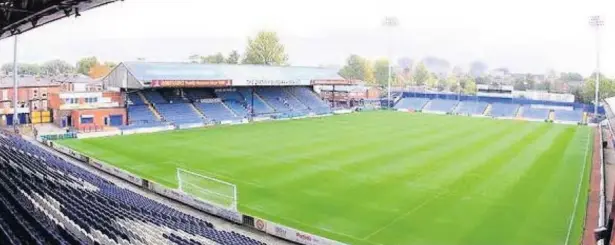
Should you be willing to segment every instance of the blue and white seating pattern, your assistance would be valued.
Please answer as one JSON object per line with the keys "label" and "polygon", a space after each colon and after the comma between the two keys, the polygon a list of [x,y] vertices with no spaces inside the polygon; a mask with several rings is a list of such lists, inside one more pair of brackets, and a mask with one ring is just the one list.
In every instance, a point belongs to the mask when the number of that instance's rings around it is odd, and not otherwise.
{"label": "blue and white seating pattern", "polygon": [[467,101],[462,101],[464,102],[460,102],[459,106],[457,108],[457,113],[461,114],[480,115],[484,114],[485,111],[488,105],[489,104],[485,102]]}
{"label": "blue and white seating pattern", "polygon": [[306,87],[291,87],[286,89],[288,91],[304,104],[312,111],[317,114],[327,114],[331,113],[331,109],[326,102],[321,99],[310,89]]}
{"label": "blue and white seating pattern", "polygon": [[402,98],[395,106],[396,109],[411,109],[417,111],[422,109],[429,100],[430,99],[424,98],[406,97],[408,98]]}
{"label": "blue and white seating pattern", "polygon": [[532,107],[528,105],[524,105],[523,110],[522,117],[530,119],[540,119],[544,120],[548,118],[550,110],[549,109],[535,108]]}
{"label": "blue and white seating pattern", "polygon": [[452,111],[459,101],[455,100],[437,99],[433,99],[429,105],[425,108],[425,110],[430,111],[447,112],[447,113]]}
{"label": "blue and white seating pattern", "polygon": [[151,110],[150,111],[149,105],[135,105],[131,106],[128,106],[127,110],[128,112],[128,116],[129,124],[141,124],[155,122],[159,121]]}
{"label": "blue and white seating pattern", "polygon": [[63,160],[18,137],[2,133],[0,139],[0,243],[5,244],[105,244],[117,245],[138,244],[179,244],[186,245],[207,244],[260,245],[264,243],[241,234],[217,229],[209,222],[181,212],[116,185],[111,182]]}
{"label": "blue and white seating pattern", "polygon": [[145,103],[139,95],[138,92],[130,92],[132,93],[128,93],[128,99],[129,105],[144,105]]}
{"label": "blue and white seating pattern", "polygon": [[255,95],[253,99],[251,98],[253,97],[251,89],[247,88],[239,88],[238,91],[245,99],[244,101],[247,106],[249,106],[253,105],[255,114],[268,114],[276,112],[270,107],[262,100],[261,100],[259,96]]}
{"label": "blue and white seating pattern", "polygon": [[168,102],[158,91],[148,90],[144,90],[146,91],[142,91],[142,93],[147,100],[151,103],[156,104],[168,103]]}
{"label": "blue and white seating pattern", "polygon": [[492,103],[492,105],[491,110],[489,114],[492,116],[497,117],[515,117],[518,110],[519,106],[518,104],[496,103]]}
{"label": "blue and white seating pattern", "polygon": [[243,118],[237,116],[232,112],[221,102],[215,102],[213,103],[195,103],[194,105],[209,119],[218,122],[228,120],[238,120]]}
{"label": "blue and white seating pattern", "polygon": [[554,112],[555,120],[560,121],[576,122],[580,122],[583,121],[583,111],[581,110],[555,110]]}
{"label": "blue and white seating pattern", "polygon": [[292,110],[291,109],[287,101],[287,97],[284,93],[281,88],[277,87],[272,87],[270,88],[257,88],[257,92],[260,97],[264,99],[270,106],[272,106],[275,111],[281,113],[286,113]]}
{"label": "blue and white seating pattern", "polygon": [[155,107],[165,121],[170,122],[177,124],[181,124],[200,123],[204,122],[204,119],[191,107],[189,103],[174,103],[170,104],[156,104]]}

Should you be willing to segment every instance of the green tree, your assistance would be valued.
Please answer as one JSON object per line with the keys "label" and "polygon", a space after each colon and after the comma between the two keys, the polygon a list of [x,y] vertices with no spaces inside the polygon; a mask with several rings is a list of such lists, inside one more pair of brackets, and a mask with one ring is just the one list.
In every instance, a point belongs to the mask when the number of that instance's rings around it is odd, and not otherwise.
{"label": "green tree", "polygon": [[[38,64],[22,63],[18,63],[17,66],[17,74],[24,75],[38,75],[42,73],[42,69],[41,68]],[[7,63],[3,65],[2,65],[1,69],[3,74],[11,74],[13,71],[13,63]]]}
{"label": "green tree", "polygon": [[90,70],[90,68],[98,64],[99,64],[98,59],[94,56],[90,56],[92,57],[86,57],[79,60],[76,65],[77,69],[77,72],[82,74],[87,75]]}
{"label": "green tree", "polygon": [[414,72],[413,73],[413,79],[415,84],[420,86],[426,84],[428,79],[430,75],[428,70],[427,70],[425,66],[421,61],[416,67]]}
{"label": "green tree", "polygon": [[67,62],[62,60],[57,59],[55,60],[51,60],[44,63],[41,67],[42,73],[48,75],[54,75],[65,74],[74,73],[75,69],[72,65]]}
{"label": "green tree", "polygon": [[438,80],[436,76],[432,74],[428,74],[428,77],[425,83],[427,87],[432,88],[436,88],[437,84],[438,84]]}
{"label": "green tree", "polygon": [[466,94],[472,95],[476,94],[477,89],[476,84],[476,82],[472,79],[467,79],[464,83],[463,89],[463,93]]}
{"label": "green tree", "polygon": [[265,31],[261,31],[252,39],[248,39],[247,45],[244,53],[245,55],[244,59],[242,63],[247,64],[279,65],[286,65],[288,60],[288,56],[285,52],[285,47],[280,41],[278,36],[276,32]]}
{"label": "green tree", "polygon": [[228,56],[227,60],[226,58],[226,63],[229,64],[239,64],[240,56],[238,52],[239,51],[233,50]]}
{"label": "green tree", "polygon": [[[339,74],[343,77],[347,79],[352,79],[352,80],[356,79],[360,80],[367,81],[368,74],[372,72],[369,65],[369,61],[360,56],[352,54],[346,60],[345,66],[340,69]],[[372,76],[373,78],[373,73]]]}
{"label": "green tree", "polygon": [[[600,80],[599,89],[600,100],[611,97],[615,96],[615,85],[613,80],[609,78],[601,76]],[[593,102],[595,99],[595,76],[590,78],[586,79],[583,85],[582,92],[582,100],[586,102]]]}
{"label": "green tree", "polygon": [[446,81],[446,85],[449,91],[457,93],[459,89],[459,81],[456,75],[452,74],[454,75],[449,76]]}
{"label": "green tree", "polygon": [[373,70],[374,76],[376,83],[384,87],[388,85],[388,81],[389,77],[388,78],[389,72],[389,63],[387,59],[379,59],[374,62],[374,66]]}
{"label": "green tree", "polygon": [[219,52],[213,55],[210,55],[202,57],[201,58],[201,63],[216,64],[221,64],[226,62],[226,60],[223,54]]}
{"label": "green tree", "polygon": [[104,65],[112,69],[116,66],[117,66],[117,63],[110,61],[106,61],[105,60]]}

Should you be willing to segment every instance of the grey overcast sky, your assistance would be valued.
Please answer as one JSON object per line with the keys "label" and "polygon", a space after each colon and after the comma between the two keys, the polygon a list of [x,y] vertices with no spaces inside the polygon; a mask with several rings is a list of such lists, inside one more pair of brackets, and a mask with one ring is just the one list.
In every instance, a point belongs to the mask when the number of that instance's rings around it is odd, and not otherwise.
{"label": "grey overcast sky", "polygon": [[[351,52],[371,58],[387,57],[387,31],[380,25],[384,16],[390,15],[399,17],[400,25],[393,31],[391,48],[395,58],[406,56],[416,60],[430,55],[446,59],[453,65],[467,66],[470,61],[479,60],[486,62],[490,68],[507,67],[514,72],[544,73],[548,68],[560,71],[576,71],[588,76],[595,68],[595,33],[588,23],[588,16],[601,14],[606,23],[602,30],[602,71],[615,76],[615,1],[611,0],[335,0],[294,1],[290,0],[228,0],[220,1],[198,0],[127,0],[86,12],[79,18],[70,17],[19,36],[18,62],[40,62],[52,59],[63,59],[72,63],[81,57],[94,55],[100,59],[118,62],[142,57],[154,61],[182,61],[192,54],[204,55],[219,52],[227,53],[234,49],[243,52],[247,37],[263,29],[277,31],[285,45],[292,65],[342,64]],[[12,62],[12,38],[0,41],[0,63]]]}

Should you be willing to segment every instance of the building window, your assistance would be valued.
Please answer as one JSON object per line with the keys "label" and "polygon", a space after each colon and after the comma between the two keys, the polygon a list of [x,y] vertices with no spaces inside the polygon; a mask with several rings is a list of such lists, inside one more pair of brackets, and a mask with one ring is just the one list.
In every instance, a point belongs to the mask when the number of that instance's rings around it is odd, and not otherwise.
{"label": "building window", "polygon": [[81,124],[90,124],[94,122],[94,120],[93,116],[89,115],[82,115],[81,118]]}
{"label": "building window", "polygon": [[47,110],[48,106],[48,102],[47,100],[43,100],[42,103],[42,108],[40,109]]}

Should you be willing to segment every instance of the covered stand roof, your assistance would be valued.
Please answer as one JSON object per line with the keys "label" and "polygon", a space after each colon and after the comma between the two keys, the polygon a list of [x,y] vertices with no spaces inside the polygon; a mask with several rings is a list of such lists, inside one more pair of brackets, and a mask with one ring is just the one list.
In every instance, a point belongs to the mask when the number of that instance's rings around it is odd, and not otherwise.
{"label": "covered stand roof", "polygon": [[181,87],[184,81],[187,86],[204,87],[253,86],[296,86],[337,83],[346,83],[345,79],[338,75],[336,69],[313,67],[276,66],[254,65],[208,64],[201,64],[174,62],[123,62],[116,67],[102,82],[108,86],[118,88],[139,89],[149,87],[165,87],[174,86]]}
{"label": "covered stand roof", "polygon": [[118,0],[0,0],[0,39],[2,39],[34,29],[48,23],[73,15],[79,16],[82,12],[117,1]]}

